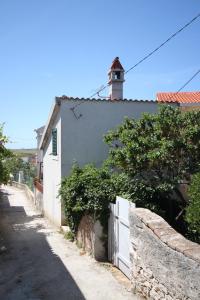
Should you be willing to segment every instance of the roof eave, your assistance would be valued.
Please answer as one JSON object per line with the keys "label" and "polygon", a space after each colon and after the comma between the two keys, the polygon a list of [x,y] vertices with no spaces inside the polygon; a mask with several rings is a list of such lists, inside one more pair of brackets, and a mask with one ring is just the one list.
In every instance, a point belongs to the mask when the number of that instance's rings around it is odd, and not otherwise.
{"label": "roof eave", "polygon": [[57,97],[55,97],[55,99],[50,111],[49,117],[44,129],[41,140],[39,147],[40,150],[44,149],[45,146],[49,136],[49,132],[51,127],[54,122],[58,112],[59,112],[60,107],[61,103],[61,100]]}
{"label": "roof eave", "polygon": [[200,102],[189,102],[181,103],[180,101],[180,106],[189,106],[187,107],[192,106],[200,106]]}

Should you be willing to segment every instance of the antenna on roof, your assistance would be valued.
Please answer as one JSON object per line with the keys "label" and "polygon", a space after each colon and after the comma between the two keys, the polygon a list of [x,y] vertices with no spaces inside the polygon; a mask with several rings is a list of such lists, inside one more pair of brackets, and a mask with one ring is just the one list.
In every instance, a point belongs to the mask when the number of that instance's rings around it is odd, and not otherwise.
{"label": "antenna on roof", "polygon": [[106,99],[110,99],[110,96],[104,96],[100,95],[100,93],[103,89],[104,91],[104,85],[102,85],[97,89],[95,91],[99,98]]}

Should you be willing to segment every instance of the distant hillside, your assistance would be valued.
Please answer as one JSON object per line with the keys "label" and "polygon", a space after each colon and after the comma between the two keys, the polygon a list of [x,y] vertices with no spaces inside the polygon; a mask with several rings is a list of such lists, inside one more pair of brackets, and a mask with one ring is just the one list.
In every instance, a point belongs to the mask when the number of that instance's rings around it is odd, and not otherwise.
{"label": "distant hillside", "polygon": [[11,151],[15,154],[21,157],[26,156],[32,156],[36,154],[37,150],[38,149],[10,149],[10,151]]}

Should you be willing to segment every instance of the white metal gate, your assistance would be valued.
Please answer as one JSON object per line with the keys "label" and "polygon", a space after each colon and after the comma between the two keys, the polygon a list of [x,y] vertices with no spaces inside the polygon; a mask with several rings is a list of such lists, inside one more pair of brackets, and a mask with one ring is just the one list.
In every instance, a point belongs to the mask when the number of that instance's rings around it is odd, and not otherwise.
{"label": "white metal gate", "polygon": [[129,209],[130,205],[134,205],[127,200],[121,197],[117,197],[116,204],[110,204],[110,210],[111,210],[109,222],[109,233],[108,244],[109,242],[108,248],[109,260],[116,266],[130,279],[130,244],[129,221]]}

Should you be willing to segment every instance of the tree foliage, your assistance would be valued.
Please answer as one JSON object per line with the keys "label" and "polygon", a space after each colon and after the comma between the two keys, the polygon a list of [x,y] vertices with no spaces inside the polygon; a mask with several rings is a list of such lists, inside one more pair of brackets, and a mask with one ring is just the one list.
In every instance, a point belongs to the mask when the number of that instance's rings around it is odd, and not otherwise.
{"label": "tree foliage", "polygon": [[119,126],[116,130],[110,132],[105,136],[105,140],[110,147],[110,157],[114,166],[134,177],[136,175],[140,176],[146,180],[157,182],[169,182],[173,184],[185,180],[189,180],[191,174],[199,171],[200,153],[200,112],[190,112],[182,113],[178,108],[174,108],[170,106],[161,106],[158,114],[143,114],[142,118],[138,120],[134,119],[126,119],[123,124]]}
{"label": "tree foliage", "polygon": [[94,221],[95,220],[99,219],[104,226],[107,223],[109,211],[108,208],[108,204],[114,201],[115,197],[113,193],[114,188],[111,179],[111,175],[109,171],[106,167],[99,168],[99,169],[92,165],[87,165],[82,168],[75,164],[72,169],[71,174],[67,177],[63,178],[60,189],[59,194],[61,197],[64,206],[66,219],[71,231],[75,234],[78,228],[79,223],[83,215],[87,214],[93,217]]}
{"label": "tree foliage", "polygon": [[165,211],[169,221],[175,220],[175,213],[179,213],[186,205],[185,200],[181,193],[179,188],[181,183],[190,183],[191,174],[197,173],[200,169],[200,111],[195,111],[183,113],[177,108],[162,105],[157,114],[143,114],[140,119],[130,119],[126,118],[124,122],[114,130],[109,132],[105,137],[105,141],[110,146],[109,156],[109,160],[114,169],[118,172],[122,172],[127,175],[128,185],[128,190],[131,197],[135,202],[142,202],[143,206],[158,209]]}
{"label": "tree foliage", "polygon": [[[200,111],[195,111],[183,113],[178,109],[170,106],[161,106],[157,114],[143,114],[140,119],[130,119],[126,118],[124,122],[114,130],[109,132],[105,137],[105,141],[109,146],[109,156],[106,162],[102,168],[98,169],[92,165],[87,165],[81,168],[76,165],[74,166],[70,175],[62,180],[60,191],[60,195],[64,204],[67,221],[73,233],[76,233],[80,220],[85,213],[91,215],[96,219],[100,219],[105,226],[108,216],[108,203],[114,201],[116,196],[119,195],[129,199],[136,203],[140,207],[145,207],[150,209],[164,217],[171,225],[183,233],[187,233],[186,223],[184,217],[185,209],[187,208],[186,218],[191,230],[197,232],[199,224],[198,213],[199,215],[199,197],[190,199],[189,207],[186,199],[182,194],[180,187],[183,184],[190,184],[191,179],[191,175],[200,171]],[[195,239],[195,235],[191,237]]]}
{"label": "tree foliage", "polygon": [[8,149],[6,149],[5,145],[8,140],[8,139],[3,133],[3,125],[0,125],[0,184],[6,184],[8,182],[9,178],[9,173],[6,167],[5,160],[13,155],[12,154]]}
{"label": "tree foliage", "polygon": [[192,179],[191,184],[188,190],[189,198],[189,204],[186,209],[186,214],[185,218],[189,225],[189,230],[192,235],[193,233],[193,235],[198,242],[200,242],[200,173],[193,175]]}
{"label": "tree foliage", "polygon": [[13,155],[5,159],[4,163],[7,174],[9,174],[12,178],[13,179],[11,180],[18,181],[19,177],[19,172],[22,172],[23,175],[21,179],[22,181],[22,183],[24,183],[28,185],[30,189],[33,189],[33,182],[36,175],[36,166],[29,162],[24,161],[18,154],[11,153]]}
{"label": "tree foliage", "polygon": [[28,162],[24,162],[19,156],[15,154],[10,150],[6,149],[5,145],[8,141],[8,139],[3,133],[3,125],[0,125],[0,184],[5,184],[10,180],[10,176],[11,174],[15,176],[20,172],[18,171],[23,171],[23,174],[25,178],[25,181],[27,178],[27,182],[30,178],[34,178],[36,174],[36,171],[34,166]]}
{"label": "tree foliage", "polygon": [[14,175],[14,177],[20,172],[18,171],[23,171],[23,175],[26,177],[30,177],[34,178],[36,174],[36,171],[34,166],[30,163],[25,161],[17,155],[15,154],[14,154],[6,160],[6,166],[8,170],[8,172]]}

